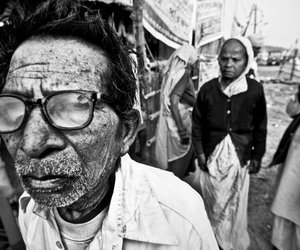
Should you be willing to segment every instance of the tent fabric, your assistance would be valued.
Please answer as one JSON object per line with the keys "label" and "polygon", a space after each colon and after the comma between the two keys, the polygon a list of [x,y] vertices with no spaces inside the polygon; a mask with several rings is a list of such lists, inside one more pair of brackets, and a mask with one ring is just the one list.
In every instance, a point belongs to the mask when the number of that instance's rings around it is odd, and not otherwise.
{"label": "tent fabric", "polygon": [[133,0],[86,0],[84,1],[97,2],[101,2],[106,4],[110,4],[115,3],[127,6],[133,6]]}
{"label": "tent fabric", "polygon": [[176,48],[185,43],[189,43],[191,39],[194,12],[196,0],[166,0],[161,3],[157,0],[145,0],[144,4],[143,13],[143,25],[152,35],[166,44],[171,47]]}

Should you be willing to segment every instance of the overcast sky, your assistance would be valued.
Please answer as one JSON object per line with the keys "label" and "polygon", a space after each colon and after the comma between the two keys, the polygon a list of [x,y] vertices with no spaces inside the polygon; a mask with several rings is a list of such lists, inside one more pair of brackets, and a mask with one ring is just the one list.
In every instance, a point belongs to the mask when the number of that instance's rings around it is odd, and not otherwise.
{"label": "overcast sky", "polygon": [[264,15],[264,19],[266,23],[263,27],[262,31],[265,38],[265,45],[271,45],[282,46],[288,48],[294,43],[297,38],[300,38],[300,0],[256,0],[258,7],[261,8]]}

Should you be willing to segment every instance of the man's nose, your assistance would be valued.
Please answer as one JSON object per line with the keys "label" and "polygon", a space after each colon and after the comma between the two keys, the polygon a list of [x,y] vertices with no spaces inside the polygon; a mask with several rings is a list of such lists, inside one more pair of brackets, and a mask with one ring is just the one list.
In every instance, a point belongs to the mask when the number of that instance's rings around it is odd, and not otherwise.
{"label": "man's nose", "polygon": [[31,158],[42,158],[47,156],[56,151],[60,151],[66,147],[66,143],[63,137],[59,134],[55,130],[45,119],[41,111],[41,109],[36,107],[32,111],[28,119],[24,129],[23,136],[20,146],[20,149],[25,153]]}

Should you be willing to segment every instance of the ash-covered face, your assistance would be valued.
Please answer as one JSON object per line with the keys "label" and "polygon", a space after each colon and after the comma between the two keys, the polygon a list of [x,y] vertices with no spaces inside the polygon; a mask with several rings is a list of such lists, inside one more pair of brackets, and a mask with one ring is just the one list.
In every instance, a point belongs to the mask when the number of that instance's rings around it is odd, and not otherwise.
{"label": "ash-covered face", "polygon": [[[43,115],[40,106],[35,106],[31,112],[26,123],[18,130],[10,134],[2,135],[8,149],[15,161],[17,172],[26,191],[40,204],[50,207],[60,207],[69,206],[75,202],[81,210],[88,204],[99,202],[88,200],[95,198],[107,184],[109,176],[114,172],[119,156],[124,153],[124,138],[116,135],[120,121],[117,115],[109,105],[99,102],[95,107],[93,120],[88,126],[80,130],[64,131],[52,127]],[[3,93],[12,93],[31,98],[42,98],[57,91],[74,90],[96,91],[105,94],[108,72],[108,60],[102,52],[85,42],[69,38],[35,38],[24,43],[17,49],[12,58],[6,84]]]}

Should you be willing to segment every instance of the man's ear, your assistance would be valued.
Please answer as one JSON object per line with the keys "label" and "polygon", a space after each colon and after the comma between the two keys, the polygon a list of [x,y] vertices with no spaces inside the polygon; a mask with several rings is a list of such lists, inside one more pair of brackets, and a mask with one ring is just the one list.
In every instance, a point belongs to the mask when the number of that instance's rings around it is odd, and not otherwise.
{"label": "man's ear", "polygon": [[137,133],[137,129],[139,124],[139,112],[136,110],[132,110],[127,114],[126,115],[126,120],[123,121],[123,129],[125,130],[123,136],[123,142],[121,150],[121,156],[125,155],[129,150],[129,148],[134,141]]}

